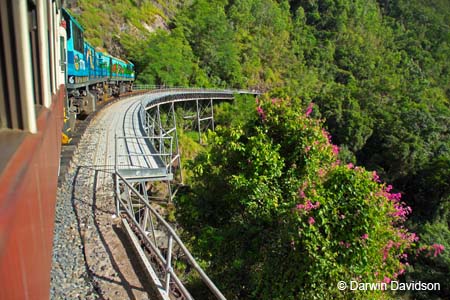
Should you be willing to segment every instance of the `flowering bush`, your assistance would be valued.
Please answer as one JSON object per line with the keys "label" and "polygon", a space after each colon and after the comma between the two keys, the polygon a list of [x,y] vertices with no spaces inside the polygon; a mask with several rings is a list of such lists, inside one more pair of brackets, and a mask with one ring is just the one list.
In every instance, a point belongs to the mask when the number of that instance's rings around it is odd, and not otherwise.
{"label": "flowering bush", "polygon": [[[231,128],[219,128],[217,132],[211,134],[209,148],[190,165],[193,171],[192,193],[179,199],[179,213],[181,222],[190,233],[193,247],[197,254],[210,262],[210,272],[217,278],[217,282],[230,299],[385,299],[389,297],[381,291],[341,291],[335,286],[339,281],[380,282],[389,282],[403,273],[408,263],[408,251],[418,240],[417,236],[406,229],[402,224],[412,210],[401,201],[401,193],[392,193],[392,186],[381,183],[377,174],[351,164],[343,166],[337,159],[339,148],[332,144],[332,137],[321,127],[322,121],[310,117],[314,107],[311,103],[304,112],[296,101],[264,98],[257,100],[254,118],[243,127]],[[436,245],[435,254],[444,250]]]}

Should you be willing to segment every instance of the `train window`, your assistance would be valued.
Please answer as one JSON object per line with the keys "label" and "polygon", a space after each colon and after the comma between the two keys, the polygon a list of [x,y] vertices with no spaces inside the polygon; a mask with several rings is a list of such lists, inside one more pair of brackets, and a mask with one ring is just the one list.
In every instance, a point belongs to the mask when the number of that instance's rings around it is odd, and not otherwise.
{"label": "train window", "polygon": [[71,30],[71,22],[70,17],[67,12],[63,9],[63,17],[66,23],[67,40],[70,40],[72,35]]}
{"label": "train window", "polygon": [[16,46],[16,37],[13,26],[14,22],[13,1],[0,1],[0,128],[19,129],[24,129],[24,124],[22,116],[22,104],[20,100],[19,72],[17,63],[18,59],[18,55]]}
{"label": "train window", "polygon": [[47,1],[46,4],[48,9],[46,10],[47,24],[47,33],[46,31],[47,36],[48,58],[48,65],[50,74],[49,79],[50,91],[54,92],[54,67],[53,50],[54,52],[53,45],[53,22],[52,17],[53,11],[53,7],[52,3]]}
{"label": "train window", "polygon": [[6,113],[7,110],[5,106],[6,106],[8,96],[6,92],[6,88],[7,84],[6,79],[6,72],[4,62],[4,55],[3,51],[4,47],[3,42],[3,35],[2,33],[3,31],[1,27],[1,21],[0,24],[0,35],[1,33],[0,40],[0,129],[6,128],[10,127],[8,125],[8,116]]}
{"label": "train window", "polygon": [[79,27],[73,22],[72,23],[73,33],[73,37],[74,49],[79,52],[84,53],[84,46],[83,33]]}
{"label": "train window", "polygon": [[42,92],[41,73],[40,54],[39,41],[37,21],[37,12],[36,7],[33,3],[29,2],[28,10],[29,28],[29,34],[30,42],[32,53],[31,52],[32,64],[33,86],[35,102],[36,105],[41,106],[43,97]]}
{"label": "train window", "polygon": [[61,60],[60,62],[61,72],[65,72],[66,68],[66,59],[67,61],[66,54],[66,48],[65,41],[63,37],[60,37],[60,50]]}

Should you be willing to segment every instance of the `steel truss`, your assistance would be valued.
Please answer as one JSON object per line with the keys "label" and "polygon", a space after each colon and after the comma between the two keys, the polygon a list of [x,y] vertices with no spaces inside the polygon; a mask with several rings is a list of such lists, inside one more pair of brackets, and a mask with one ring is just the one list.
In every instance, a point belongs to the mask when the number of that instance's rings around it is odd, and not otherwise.
{"label": "steel truss", "polygon": [[[199,139],[199,143],[202,144],[202,133],[206,131],[209,127],[210,128],[214,131],[214,116],[213,103],[213,99],[205,100],[198,100],[197,98],[196,103],[196,117],[198,132]],[[207,124],[202,126],[202,122]]]}
{"label": "steel truss", "polygon": [[188,276],[188,270],[195,270],[208,289],[217,299],[226,300],[224,296],[209,278],[193,257],[174,230],[155,209],[150,204],[147,193],[142,193],[137,190],[145,191],[146,187],[144,182],[138,182],[134,184],[123,177],[117,172],[115,178],[116,193],[120,215],[124,220],[125,227],[133,230],[129,233],[132,239],[141,239],[133,244],[140,249],[139,244],[143,244],[145,251],[140,250],[148,273],[152,278],[156,285],[157,291],[163,299],[180,299],[193,300],[193,298],[182,282],[185,276]]}
{"label": "steel truss", "polygon": [[[213,100],[225,99],[230,101],[234,97],[229,94],[204,94],[199,96],[186,94],[170,95],[151,102],[142,101],[139,113],[139,122],[145,132],[145,136],[139,137],[116,137],[116,166],[115,175],[116,205],[117,215],[121,217],[124,227],[143,262],[148,274],[152,279],[161,298],[166,300],[173,299],[185,299],[189,300],[194,299],[182,282],[195,271],[216,299],[227,300],[197,263],[176,233],[150,203],[154,198],[151,194],[151,189],[153,182],[158,181],[166,183],[168,188],[168,199],[170,203],[178,190],[172,190],[171,180],[183,184],[183,179],[181,170],[182,166],[178,141],[175,102],[188,102],[195,103],[196,114],[192,118],[197,129],[200,143],[202,143],[202,134],[209,128],[214,129],[214,121]],[[137,144],[138,139],[145,139],[151,151],[144,154],[126,154],[124,158],[119,158],[117,152],[119,139],[124,139],[125,144],[129,145],[130,149]],[[150,169],[147,164],[140,164],[147,166],[138,170],[135,165],[150,158],[151,156],[158,166]]]}
{"label": "steel truss", "polygon": [[[174,104],[174,102],[167,104],[157,104],[156,107],[144,108],[143,122],[144,129],[148,137],[150,137],[154,148],[163,158],[165,163],[168,168],[168,173],[173,174],[173,181],[183,184],[181,155],[180,154],[177,130],[176,115]],[[170,203],[177,192],[178,185],[174,191],[170,180],[166,181],[168,192],[168,197]],[[162,105],[169,106],[168,112],[164,113],[161,108]]]}

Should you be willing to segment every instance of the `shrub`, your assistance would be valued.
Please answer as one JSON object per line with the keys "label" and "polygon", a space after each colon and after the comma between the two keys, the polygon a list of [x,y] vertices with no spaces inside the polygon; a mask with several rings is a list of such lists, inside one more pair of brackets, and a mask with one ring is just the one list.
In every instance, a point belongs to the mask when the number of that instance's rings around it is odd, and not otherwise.
{"label": "shrub", "polygon": [[382,291],[341,291],[336,288],[337,281],[388,282],[404,272],[409,250],[418,238],[402,226],[411,209],[402,203],[400,193],[392,193],[392,187],[380,182],[377,174],[352,165],[342,165],[337,159],[339,148],[332,144],[330,135],[321,127],[324,122],[310,117],[314,109],[313,103],[304,111],[296,100],[268,99],[258,99],[255,114],[244,124],[229,128],[220,128],[210,135],[208,149],[197,157],[190,166],[193,174],[191,179],[192,191],[178,199],[179,219],[190,234],[193,247],[197,255],[211,263],[209,269],[230,299],[367,299],[386,298]]}

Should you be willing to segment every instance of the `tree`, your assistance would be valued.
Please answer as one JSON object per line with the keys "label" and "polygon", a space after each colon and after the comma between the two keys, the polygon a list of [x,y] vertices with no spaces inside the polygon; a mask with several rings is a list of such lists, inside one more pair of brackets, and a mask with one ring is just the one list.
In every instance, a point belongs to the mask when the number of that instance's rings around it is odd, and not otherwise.
{"label": "tree", "polygon": [[416,241],[416,236],[401,226],[411,210],[400,201],[401,195],[391,193],[391,187],[380,183],[377,174],[352,165],[340,165],[337,159],[338,147],[330,143],[330,135],[321,128],[322,122],[309,116],[314,108],[310,106],[304,113],[297,100],[259,99],[253,117],[244,124],[229,128],[219,128],[217,132],[210,135],[208,149],[197,157],[190,166],[193,176],[191,180],[192,191],[177,199],[179,221],[188,232],[195,253],[209,263],[208,272],[213,275],[229,299],[309,299],[316,297],[323,299],[349,299],[386,298],[381,291],[360,292],[356,291],[341,292],[335,287],[339,280],[387,281],[400,275],[405,269],[406,252]]}
{"label": "tree", "polygon": [[237,86],[242,83],[241,70],[238,60],[238,54],[237,50],[234,46],[234,36],[227,18],[224,8],[226,1],[214,0],[216,1],[196,0],[184,14],[177,16],[176,25],[185,29],[185,34],[192,48],[194,53],[199,59],[199,65],[206,73],[211,80],[215,85],[221,85],[223,80],[232,86]]}
{"label": "tree", "polygon": [[136,62],[136,68],[139,74],[137,78],[141,83],[171,86],[191,86],[195,85],[204,86],[208,86],[208,80],[205,73],[199,67],[194,56],[191,48],[184,36],[182,29],[178,28],[169,33],[164,31],[158,31],[143,42],[137,43],[133,40],[129,40],[130,47],[135,50],[130,58]]}

